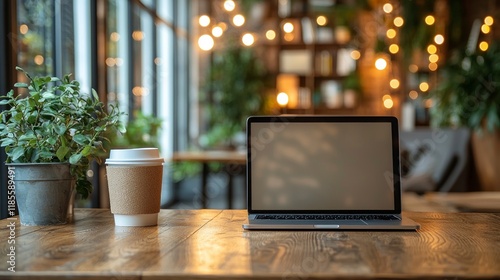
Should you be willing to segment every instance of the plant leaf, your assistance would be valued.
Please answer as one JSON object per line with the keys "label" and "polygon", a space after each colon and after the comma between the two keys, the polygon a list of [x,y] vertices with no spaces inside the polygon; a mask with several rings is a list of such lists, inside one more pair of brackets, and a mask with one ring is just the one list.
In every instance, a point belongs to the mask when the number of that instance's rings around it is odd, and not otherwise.
{"label": "plant leaf", "polygon": [[28,88],[28,84],[19,82],[18,82],[14,84],[14,87],[19,88]]}
{"label": "plant leaf", "polygon": [[82,158],[82,154],[80,153],[76,153],[78,154],[73,154],[69,159],[69,163],[73,165],[77,165],[77,164],[80,160]]}
{"label": "plant leaf", "polygon": [[73,141],[81,145],[85,145],[89,142],[89,138],[86,136],[81,134],[77,134],[73,137]]}
{"label": "plant leaf", "polygon": [[67,153],[69,152],[70,148],[66,146],[60,146],[56,152],[56,155],[57,157],[61,162],[65,160],[64,159]]}
{"label": "plant leaf", "polygon": [[17,160],[24,155],[25,150],[24,147],[20,146],[16,147],[9,153],[10,158],[11,156],[12,161],[16,161]]}

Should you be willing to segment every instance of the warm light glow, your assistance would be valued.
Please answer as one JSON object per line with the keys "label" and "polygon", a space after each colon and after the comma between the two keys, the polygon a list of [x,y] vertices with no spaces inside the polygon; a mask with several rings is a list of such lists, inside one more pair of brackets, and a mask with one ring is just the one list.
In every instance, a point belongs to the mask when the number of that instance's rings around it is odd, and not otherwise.
{"label": "warm light glow", "polygon": [[44,57],[41,55],[36,55],[34,58],[34,63],[38,65],[42,65],[44,62]]}
{"label": "warm light glow", "polygon": [[294,40],[295,36],[294,37],[293,33],[288,33],[284,34],[284,38],[286,42],[287,41],[290,42]]}
{"label": "warm light glow", "polygon": [[106,58],[105,62],[108,67],[112,67],[116,65],[116,59],[109,57],[110,58]]}
{"label": "warm light glow", "polygon": [[232,11],[235,9],[235,5],[236,6],[234,1],[232,0],[226,0],[224,3],[224,9],[227,11]]}
{"label": "warm light glow", "polygon": [[242,36],[242,43],[247,46],[252,46],[255,41],[255,39],[253,35],[249,33],[247,33]]}
{"label": "warm light glow", "polygon": [[115,42],[119,41],[120,37],[119,33],[115,32],[112,32],[110,35],[110,40],[114,42]]}
{"label": "warm light glow", "polygon": [[426,105],[423,105],[427,108],[431,108],[433,105],[433,100],[431,99],[427,99],[424,104]]}
{"label": "warm light glow", "polygon": [[157,57],[154,59],[154,60],[155,65],[162,65],[162,62],[161,58]]}
{"label": "warm light glow", "polygon": [[316,20],[317,24],[321,26],[325,26],[327,23],[327,18],[325,16],[321,15],[317,17]]}
{"label": "warm light glow", "polygon": [[384,101],[390,99],[392,99],[391,95],[387,94],[385,94],[384,96],[383,94],[382,100]]}
{"label": "warm light glow", "polygon": [[360,59],[361,55],[360,51],[356,50],[353,50],[350,55],[352,59],[356,60]]}
{"label": "warm light glow", "polygon": [[227,29],[227,24],[223,22],[221,22],[217,25],[222,28],[223,31],[226,31]]}
{"label": "warm light glow", "polygon": [[484,23],[481,27],[481,31],[485,34],[488,34],[489,33],[491,29],[490,26],[489,26],[485,24]]}
{"label": "warm light glow", "polygon": [[404,22],[404,19],[401,17],[397,17],[395,18],[394,18],[393,22],[396,27],[400,27],[403,26]]}
{"label": "warm light glow", "polygon": [[422,82],[421,84],[420,82],[419,89],[423,92],[427,92],[429,89],[429,84],[426,82]]}
{"label": "warm light glow", "polygon": [[294,28],[293,24],[289,22],[288,22],[284,24],[283,27],[283,31],[287,33],[289,33],[293,32]]}
{"label": "warm light glow", "polygon": [[382,58],[378,58],[375,62],[375,66],[377,68],[375,69],[382,70],[386,69],[387,65],[387,61],[386,60]]}
{"label": "warm light glow", "polygon": [[409,66],[409,70],[411,73],[415,73],[418,72],[419,69],[417,65],[416,64],[412,64],[410,65]]}
{"label": "warm light glow", "polygon": [[430,54],[436,54],[437,50],[437,47],[435,45],[431,44],[427,47],[427,52]]}
{"label": "warm light glow", "polygon": [[115,65],[118,66],[122,66],[123,64],[123,59],[121,58],[116,58],[115,61]]}
{"label": "warm light glow", "polygon": [[394,89],[397,89],[400,85],[400,84],[399,80],[395,79],[392,79],[390,82],[390,87]]}
{"label": "warm light glow", "polygon": [[494,21],[493,17],[491,16],[487,16],[486,18],[485,16],[484,23],[489,26],[493,25]]}
{"label": "warm light glow", "polygon": [[430,15],[428,15],[427,17],[426,15],[425,22],[428,25],[433,25],[435,23],[435,19],[434,16]]}
{"label": "warm light glow", "polygon": [[277,96],[277,101],[279,105],[283,107],[287,105],[289,100],[289,99],[288,95],[284,92],[280,92]]}
{"label": "warm light glow", "polygon": [[200,15],[199,22],[200,26],[205,27],[207,27],[210,23],[211,22],[210,18],[206,15],[202,15],[201,17]]}
{"label": "warm light glow", "polygon": [[386,36],[391,39],[395,38],[397,34],[396,30],[392,29],[388,29],[386,33]]}
{"label": "warm light glow", "polygon": [[489,47],[489,44],[487,42],[483,41],[481,42],[480,42],[479,46],[480,50],[485,51],[487,51]]}
{"label": "warm light glow", "polygon": [[223,32],[223,30],[220,26],[217,26],[213,27],[212,31],[212,35],[215,37],[218,37],[222,36]]}
{"label": "warm light glow", "polygon": [[409,96],[412,100],[416,100],[418,97],[418,92],[414,90],[413,90],[409,92]]}
{"label": "warm light glow", "polygon": [[394,103],[392,99],[387,99],[383,101],[384,107],[388,109],[391,109],[393,107]]}
{"label": "warm light glow", "polygon": [[209,35],[201,35],[198,41],[199,48],[205,51],[211,50],[212,49],[214,45],[214,41],[212,37]]}
{"label": "warm light glow", "polygon": [[434,42],[439,45],[443,44],[444,42],[444,36],[440,34],[437,34],[434,38]]}
{"label": "warm light glow", "polygon": [[27,34],[29,30],[28,25],[24,24],[20,25],[19,29],[21,34],[25,35],[26,34]]}
{"label": "warm light glow", "polygon": [[429,67],[428,65],[430,71],[436,71],[438,67],[438,64],[433,62],[429,63]]}
{"label": "warm light glow", "polygon": [[134,31],[133,30],[132,35],[133,40],[138,41],[142,41],[144,38],[144,33],[141,31]]}
{"label": "warm light glow", "polygon": [[132,89],[132,94],[133,92],[134,96],[145,96],[149,94],[148,89],[144,88],[145,87],[136,86]]}
{"label": "warm light glow", "polygon": [[390,53],[395,54],[399,52],[399,46],[396,44],[391,44],[389,47],[389,52],[392,52]]}
{"label": "warm light glow", "polygon": [[269,40],[274,40],[276,37],[276,32],[273,30],[268,30],[265,35],[267,36],[265,37]]}
{"label": "warm light glow", "polygon": [[33,58],[33,62],[34,61],[36,65],[42,65],[45,60],[42,55],[37,55]]}
{"label": "warm light glow", "polygon": [[239,14],[238,14],[233,17],[233,23],[234,25],[240,27],[238,26],[242,26],[245,22],[245,19],[243,15]]}
{"label": "warm light glow", "polygon": [[436,54],[431,54],[429,57],[429,62],[434,63],[435,63],[439,60],[439,56]]}
{"label": "warm light glow", "polygon": [[387,3],[383,5],[383,11],[386,13],[391,13],[393,11],[393,7],[392,4],[388,3]]}

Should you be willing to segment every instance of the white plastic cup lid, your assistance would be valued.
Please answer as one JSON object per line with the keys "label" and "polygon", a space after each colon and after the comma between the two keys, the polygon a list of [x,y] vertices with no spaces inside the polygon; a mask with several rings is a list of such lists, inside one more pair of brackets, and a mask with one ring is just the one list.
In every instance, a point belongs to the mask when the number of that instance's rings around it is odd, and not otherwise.
{"label": "white plastic cup lid", "polygon": [[160,157],[158,148],[136,148],[132,149],[112,149],[110,152],[110,157],[106,160],[106,164],[134,164],[157,163],[163,163],[164,159]]}

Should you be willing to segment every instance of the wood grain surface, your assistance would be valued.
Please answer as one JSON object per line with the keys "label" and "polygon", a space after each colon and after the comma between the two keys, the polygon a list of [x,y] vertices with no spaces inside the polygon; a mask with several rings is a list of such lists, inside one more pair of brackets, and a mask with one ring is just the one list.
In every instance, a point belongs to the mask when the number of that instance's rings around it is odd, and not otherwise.
{"label": "wood grain surface", "polygon": [[0,279],[18,278],[47,279],[71,277],[75,279],[86,279],[94,277],[105,279],[316,279],[376,279],[399,278],[459,279],[464,278],[485,279],[500,278],[500,214],[470,213],[439,213],[409,212],[405,214],[422,225],[421,231],[244,231],[241,225],[246,222],[246,210],[161,210],[158,227],[115,227],[111,213],[106,209],[76,209],[74,223],[62,226],[29,227],[20,225],[17,220],[15,234],[16,272],[8,272],[9,232],[8,224],[13,220],[0,220]]}

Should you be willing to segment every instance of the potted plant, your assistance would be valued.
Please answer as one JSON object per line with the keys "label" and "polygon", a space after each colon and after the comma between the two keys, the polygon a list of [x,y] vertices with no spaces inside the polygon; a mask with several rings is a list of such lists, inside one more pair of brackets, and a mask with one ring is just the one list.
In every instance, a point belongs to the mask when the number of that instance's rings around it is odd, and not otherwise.
{"label": "potted plant", "polygon": [[473,130],[472,137],[472,145],[474,158],[479,179],[483,190],[500,190],[500,80],[500,50],[498,45],[493,44],[486,52],[474,53],[465,52],[451,59],[445,70],[444,76],[440,84],[431,94],[434,105],[430,110],[431,116],[431,125],[436,126],[464,126]]}
{"label": "potted plant", "polygon": [[18,66],[16,69],[24,73],[30,83],[16,83],[14,87],[20,89],[17,95],[13,89],[0,99],[0,105],[7,105],[7,109],[0,113],[0,145],[5,148],[9,169],[13,170],[15,175],[11,179],[15,182],[16,199],[22,225],[62,224],[66,222],[68,207],[75,191],[85,199],[92,192],[92,186],[86,176],[89,165],[94,159],[99,163],[103,148],[103,141],[108,140],[102,135],[107,129],[113,127],[124,133],[125,128],[120,121],[121,112],[113,106],[108,114],[103,103],[99,101],[97,93],[93,90],[91,95],[81,93],[79,83],[66,75],[62,80],[56,77],[32,77]]}

